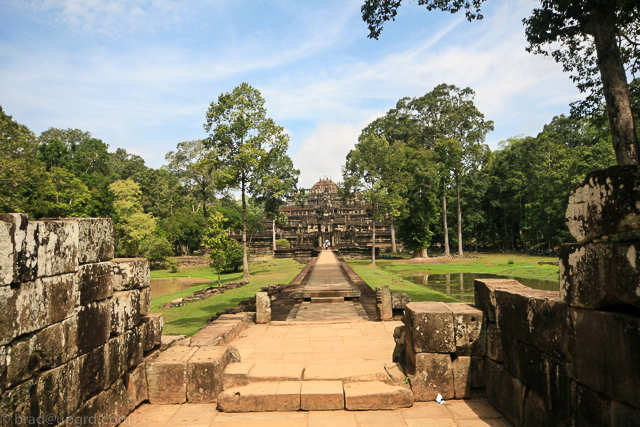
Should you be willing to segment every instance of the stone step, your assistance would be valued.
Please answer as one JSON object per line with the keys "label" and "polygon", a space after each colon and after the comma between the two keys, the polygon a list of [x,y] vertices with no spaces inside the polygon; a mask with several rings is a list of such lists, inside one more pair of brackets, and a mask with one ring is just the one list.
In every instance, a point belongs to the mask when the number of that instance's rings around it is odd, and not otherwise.
{"label": "stone step", "polygon": [[312,297],[311,299],[311,303],[342,303],[346,300],[345,299],[344,297]]}
{"label": "stone step", "polygon": [[219,412],[250,412],[295,411],[301,410],[308,411],[337,410],[390,410],[412,406],[414,401],[411,389],[407,386],[398,386],[380,382],[358,382],[345,384],[341,381],[276,381],[254,383],[244,386],[231,388],[220,393],[217,400]]}
{"label": "stone step", "polygon": [[300,381],[339,381],[343,383],[374,381],[392,383],[403,383],[404,377],[398,370],[395,363],[368,362],[353,364],[315,364],[307,366],[300,364],[290,363],[243,362],[228,364],[222,375],[223,390],[261,382]]}
{"label": "stone step", "polygon": [[222,380],[223,372],[228,364],[239,360],[239,353],[235,347],[224,345],[222,346],[201,346],[197,347],[181,346],[173,346],[159,353],[157,357],[146,362],[145,368],[146,382],[148,386],[148,398],[151,404],[169,404],[189,402],[196,403],[206,403],[214,401],[223,388]]}

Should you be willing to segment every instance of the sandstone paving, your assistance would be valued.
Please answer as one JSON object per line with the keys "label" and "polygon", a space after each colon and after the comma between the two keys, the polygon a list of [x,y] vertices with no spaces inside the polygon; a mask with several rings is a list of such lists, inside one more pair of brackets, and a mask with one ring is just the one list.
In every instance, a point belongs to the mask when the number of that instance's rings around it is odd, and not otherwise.
{"label": "sandstone paving", "polygon": [[284,426],[301,427],[372,427],[376,426],[391,427],[511,427],[484,399],[474,399],[472,400],[451,400],[441,406],[433,402],[416,402],[413,407],[388,411],[351,411],[345,410],[323,411],[265,412],[227,413],[217,411],[214,404],[151,405],[145,404],[137,408],[121,425],[136,427],[190,426],[215,427],[257,427],[280,427]]}

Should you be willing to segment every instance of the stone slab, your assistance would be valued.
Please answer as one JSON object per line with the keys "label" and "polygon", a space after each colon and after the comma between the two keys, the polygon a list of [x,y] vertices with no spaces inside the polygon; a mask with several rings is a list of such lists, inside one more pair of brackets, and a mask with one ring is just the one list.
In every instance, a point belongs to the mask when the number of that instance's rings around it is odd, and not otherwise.
{"label": "stone slab", "polygon": [[270,323],[271,319],[271,312],[269,296],[266,292],[257,292],[256,295],[256,324],[266,324]]}
{"label": "stone slab", "polygon": [[139,365],[129,371],[126,377],[125,384],[129,395],[133,400],[136,407],[140,405],[143,402],[149,399],[146,372],[146,367],[143,365]]}
{"label": "stone slab", "polygon": [[0,216],[0,286],[8,285],[14,283],[33,280],[36,278],[37,266],[37,254],[35,250],[35,228],[33,224],[29,227],[28,214],[22,214],[2,213]]}
{"label": "stone slab", "polygon": [[485,358],[485,377],[487,378],[485,391],[485,395],[489,403],[499,411],[508,422],[515,426],[521,426],[523,421],[524,407],[526,392],[526,386],[506,370],[503,365],[494,362]]}
{"label": "stone slab", "polygon": [[495,290],[503,289],[504,290],[528,290],[532,289],[521,284],[517,281],[512,279],[474,279],[475,305],[484,312],[489,322],[496,323],[496,307]]}
{"label": "stone slab", "polygon": [[78,225],[78,233],[79,237],[78,250],[78,258],[79,264],[96,263],[111,260],[114,256],[114,226],[111,218],[74,218]]}
{"label": "stone slab", "polygon": [[573,325],[569,313],[569,306],[560,299],[558,292],[537,290],[528,288],[522,289],[515,287],[510,289],[503,288],[495,290],[496,303],[499,311],[497,322],[501,332],[527,344],[533,345],[548,353],[564,360],[571,361],[573,353]]}
{"label": "stone slab", "polygon": [[304,365],[292,363],[282,364],[274,364],[262,362],[256,362],[247,376],[248,382],[260,382],[298,381],[302,380],[302,376],[305,369]]}
{"label": "stone slab", "polygon": [[135,401],[130,397],[122,380],[119,380],[108,389],[90,399],[75,413],[71,417],[67,422],[59,424],[61,426],[78,425],[76,424],[85,425],[116,426],[123,422],[129,413],[135,409]]}
{"label": "stone slab", "polygon": [[217,396],[222,390],[223,386],[222,381],[222,375],[223,371],[229,362],[229,351],[228,347],[197,347],[197,350],[189,360],[187,364],[187,401],[195,403],[207,403],[214,402]]}
{"label": "stone slab", "polygon": [[446,304],[438,302],[412,302],[406,305],[405,314],[403,320],[406,326],[405,332],[407,353],[411,362],[415,353],[454,353],[456,349],[455,330],[453,314]]}
{"label": "stone slab", "polygon": [[365,362],[356,364],[325,365],[321,364],[315,364],[307,366],[304,371],[303,378],[306,381],[332,381],[353,382],[376,381],[389,381],[390,377],[386,371],[383,363],[375,362]]}
{"label": "stone slab", "polygon": [[140,316],[140,291],[136,289],[128,291],[121,291],[113,293],[113,295],[110,299],[111,321],[111,333],[118,335],[123,333],[124,331],[132,329],[139,324]]}
{"label": "stone slab", "polygon": [[281,381],[278,386],[276,399],[277,407],[277,412],[296,411],[301,410],[301,392],[302,382],[298,381]]}
{"label": "stone slab", "polygon": [[[103,345],[108,341],[111,329],[111,321],[110,304],[109,300],[102,300],[85,305],[80,307],[77,316],[78,333],[77,340],[78,354],[83,354]],[[91,325],[91,327],[84,327],[81,325]]]}
{"label": "stone slab", "polygon": [[271,412],[277,410],[277,398],[278,382],[265,382],[261,383],[254,383],[243,387],[233,388],[224,391],[218,395],[218,410],[222,412]]}
{"label": "stone slab", "polygon": [[123,291],[138,288],[148,287],[150,283],[150,272],[148,262],[145,258],[116,258],[111,261],[114,263],[114,274],[115,276],[113,286],[115,291]]}
{"label": "stone slab", "polygon": [[456,355],[469,356],[484,356],[486,352],[486,328],[484,318],[484,313],[476,307],[470,304],[460,303],[449,303],[447,307],[452,311],[454,319],[456,350]]}
{"label": "stone slab", "polygon": [[597,311],[593,310],[573,309],[572,314],[575,324],[576,335],[575,350],[577,356],[573,363],[575,379],[589,388],[623,402],[640,408],[640,350],[640,317],[623,313]]}
{"label": "stone slab", "polygon": [[472,366],[470,356],[458,356],[453,360],[451,365],[452,369],[454,389],[454,395],[456,399],[466,399],[472,397],[472,376],[471,372]]}
{"label": "stone slab", "polygon": [[37,399],[34,399],[36,395],[37,380],[31,379],[22,383],[11,389],[6,390],[3,394],[0,400],[0,416],[3,421],[2,425],[17,426],[22,426],[27,424],[24,420],[30,418],[37,419],[39,414],[38,410]]}
{"label": "stone slab", "polygon": [[616,306],[621,306],[626,304],[640,307],[640,273],[638,269],[640,265],[640,243],[600,243],[562,245],[560,252],[560,295],[563,301],[572,306],[594,309]]}
{"label": "stone slab", "polygon": [[389,385],[381,382],[361,382],[357,383],[344,384],[345,407],[348,410],[391,410],[400,408],[411,407],[414,402],[414,396],[410,389],[405,387]]}
{"label": "stone slab", "polygon": [[81,265],[80,265],[76,274],[76,278],[78,285],[78,289],[80,296],[79,305],[85,305],[91,302],[107,298],[113,296],[113,281],[114,277],[113,264],[109,262],[101,262]]}
{"label": "stone slab", "polygon": [[421,402],[430,401],[434,401],[439,393],[445,399],[455,398],[454,379],[451,362],[451,357],[449,354],[429,353],[417,353],[415,361],[415,371],[408,373],[415,400]]}
{"label": "stone slab", "polygon": [[85,356],[81,356],[57,368],[45,372],[37,379],[37,402],[40,413],[47,414],[55,414],[59,417],[66,417],[74,413],[80,406],[82,402],[81,397],[82,391],[80,385],[80,374]]}
{"label": "stone slab", "polygon": [[639,240],[640,218],[640,195],[637,190],[640,185],[640,172],[638,166],[624,165],[617,165],[591,172],[571,190],[566,214],[569,230],[579,244],[603,236],[629,241]]}
{"label": "stone slab", "polygon": [[249,384],[247,377],[254,364],[253,362],[241,362],[239,363],[229,363],[225,368],[222,375],[223,383],[223,389],[226,390],[232,388],[248,385]]}
{"label": "stone slab", "polygon": [[187,399],[187,362],[199,348],[185,347],[176,346],[178,347],[172,347],[163,352],[156,358],[146,363],[146,373],[148,386],[149,398],[150,403],[155,404],[165,404],[184,403]]}
{"label": "stone slab", "polygon": [[344,297],[315,297],[311,298],[311,303],[341,303],[345,301]]}
{"label": "stone slab", "polygon": [[162,330],[164,325],[162,313],[151,313],[139,319],[143,334],[143,348],[145,352],[147,352],[161,345]]}
{"label": "stone slab", "polygon": [[393,308],[391,294],[389,286],[378,286],[376,289],[376,310],[378,319],[382,321],[388,321],[393,319]]}
{"label": "stone slab", "polygon": [[38,221],[37,240],[37,252],[38,256],[37,267],[37,277],[48,277],[68,273],[72,273],[77,271],[79,265],[78,260],[78,223],[72,220],[44,220]]}
{"label": "stone slab", "polygon": [[320,411],[344,409],[344,395],[343,386],[341,381],[303,381],[301,389],[301,409],[308,411]]}

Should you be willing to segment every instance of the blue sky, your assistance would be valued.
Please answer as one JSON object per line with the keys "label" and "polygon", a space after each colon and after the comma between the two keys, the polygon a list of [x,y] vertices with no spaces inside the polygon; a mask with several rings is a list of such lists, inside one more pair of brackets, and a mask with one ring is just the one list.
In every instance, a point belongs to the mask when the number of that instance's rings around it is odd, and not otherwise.
{"label": "blue sky", "polygon": [[429,12],[414,1],[405,1],[395,22],[388,23],[378,41],[367,38],[368,30],[360,15],[361,0],[5,0],[0,3],[0,103],[6,112],[38,134],[50,127],[83,129],[106,142],[112,151],[120,147],[143,157],[150,168],[162,166],[165,154],[175,148],[178,142],[206,137],[203,127],[207,105],[245,80],[265,96],[268,114],[291,135],[290,155],[301,172],[300,185],[309,188],[322,174],[340,180],[340,168],[363,127],[393,107],[399,98],[425,95],[441,82],[476,90],[476,106],[496,125],[486,142],[495,150],[501,140],[518,135],[535,135],[556,115],[568,113],[568,104],[581,97],[560,65],[547,58],[526,53],[523,20],[538,3],[531,0],[489,0],[484,7],[484,21],[468,23],[462,14]]}

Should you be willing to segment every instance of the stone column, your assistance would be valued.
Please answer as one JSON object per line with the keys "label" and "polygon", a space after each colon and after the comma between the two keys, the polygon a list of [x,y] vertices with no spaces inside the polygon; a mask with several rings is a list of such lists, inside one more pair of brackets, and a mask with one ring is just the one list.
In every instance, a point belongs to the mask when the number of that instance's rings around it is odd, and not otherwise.
{"label": "stone column", "polygon": [[388,321],[393,320],[393,315],[391,294],[389,286],[378,286],[376,291],[377,293],[377,301],[376,310],[378,319],[384,321]]}
{"label": "stone column", "polygon": [[271,319],[271,313],[270,302],[269,298],[268,293],[264,292],[256,293],[256,324],[266,324],[270,323]]}

